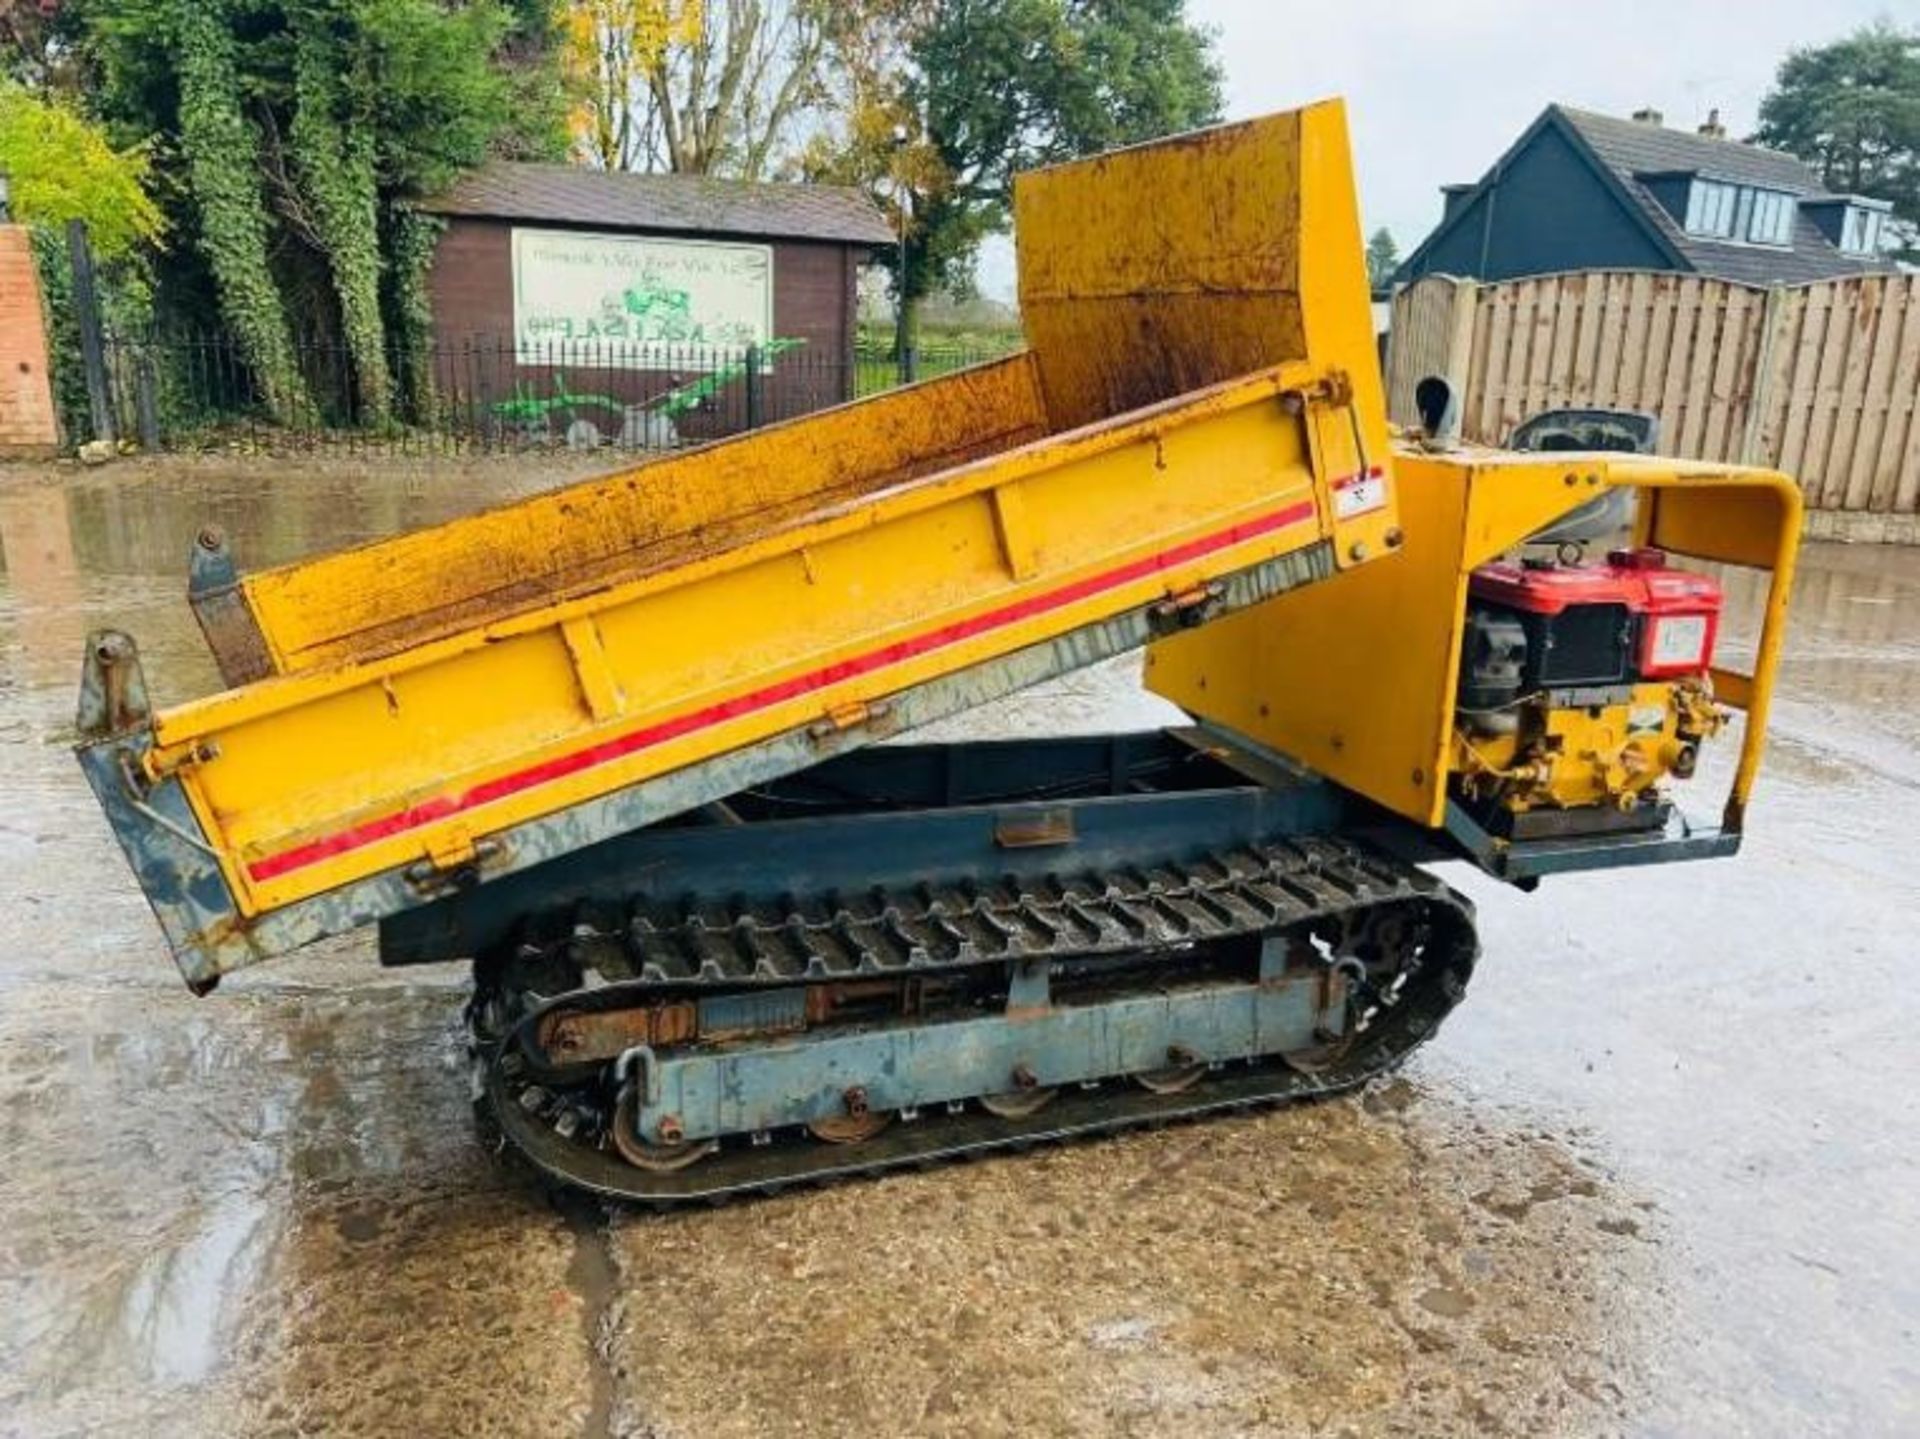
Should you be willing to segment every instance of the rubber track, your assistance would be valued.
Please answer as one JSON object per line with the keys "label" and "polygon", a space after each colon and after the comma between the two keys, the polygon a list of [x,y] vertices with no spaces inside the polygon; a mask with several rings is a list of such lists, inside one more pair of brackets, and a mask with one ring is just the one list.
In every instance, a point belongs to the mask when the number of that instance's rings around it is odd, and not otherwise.
{"label": "rubber track", "polygon": [[[760,945],[770,917],[734,909],[726,927],[714,923],[724,907],[693,906],[677,929],[646,909],[635,909],[623,951],[657,955],[667,945],[676,961],[644,976],[549,998],[520,1014],[505,1041],[481,1042],[481,1094],[501,1137],[551,1180],[601,1196],[656,1207],[707,1203],[1167,1123],[1349,1090],[1393,1068],[1432,1033],[1460,998],[1477,956],[1470,902],[1425,872],[1345,840],[1315,838],[1230,851],[1194,861],[1035,883],[1005,882],[977,893],[949,888],[924,892],[906,904],[884,892],[813,908],[833,925],[836,943],[784,950],[804,971],[769,970]],[[510,1044],[530,1060],[531,1035],[541,1016],[561,1006],[629,1004],[660,992],[938,970],[1013,959],[1161,951],[1194,942],[1361,918],[1382,908],[1425,909],[1431,947],[1391,1008],[1383,1011],[1338,1071],[1306,1074],[1269,1061],[1217,1070],[1188,1092],[1166,1095],[1112,1085],[1063,1092],[1044,1111],[1021,1121],[973,1111],[926,1115],[852,1147],[796,1141],[755,1148],[739,1141],[682,1171],[641,1171],[599,1147],[564,1137],[516,1101],[523,1076],[510,1079],[500,1061]],[[605,956],[611,933],[598,929],[574,937]],[[707,944],[717,932],[748,935],[747,943]],[[970,922],[952,923],[957,895]],[[983,931],[1000,940],[990,952],[977,939]],[[1056,923],[1032,924],[1035,914],[1059,917]]]}
{"label": "rubber track", "polygon": [[933,971],[1030,958],[1071,958],[1166,950],[1339,912],[1360,900],[1382,901],[1421,893],[1422,873],[1349,841],[1315,837],[1228,849],[1150,865],[1039,876],[801,898],[759,905],[699,900],[668,907],[638,901],[625,916],[591,904],[535,922],[521,942],[522,956],[549,957],[562,952],[605,987],[590,991],[595,1004],[627,1003],[656,992],[820,982]]}

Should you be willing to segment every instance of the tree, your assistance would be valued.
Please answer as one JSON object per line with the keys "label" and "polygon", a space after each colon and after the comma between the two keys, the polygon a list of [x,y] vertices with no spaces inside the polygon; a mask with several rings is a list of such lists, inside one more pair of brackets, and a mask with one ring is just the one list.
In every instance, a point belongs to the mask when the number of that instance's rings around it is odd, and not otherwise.
{"label": "tree", "polygon": [[607,168],[766,179],[794,152],[799,127],[829,102],[831,61],[839,43],[856,44],[877,15],[896,7],[879,0],[565,0],[563,24],[565,69],[574,104],[572,125],[576,155]]}
{"label": "tree", "polygon": [[664,65],[669,46],[692,44],[700,38],[703,7],[699,0],[572,0],[561,7],[562,71],[571,99],[569,122],[575,156],[608,171],[651,169],[658,149],[651,126],[649,76]]}
{"label": "tree", "polygon": [[10,177],[12,218],[28,227],[45,307],[51,348],[56,359],[51,376],[55,406],[68,433],[86,433],[89,409],[86,383],[80,367],[63,361],[79,353],[80,342],[65,227],[72,220],[86,223],[103,284],[100,295],[108,320],[144,320],[150,300],[147,259],[165,240],[166,219],[147,192],[151,160],[144,147],[115,148],[101,127],[88,121],[69,103],[0,77],[0,169]]}
{"label": "tree", "polygon": [[[1009,227],[1013,175],[1021,170],[1191,128],[1218,119],[1222,108],[1221,77],[1209,33],[1186,19],[1184,0],[927,0],[895,7],[892,31],[869,43],[876,57],[864,72],[856,71],[843,129],[810,145],[802,166],[811,178],[863,184],[907,226],[905,273],[895,275],[895,296],[911,315],[918,300],[935,290],[965,289],[982,239]],[[889,64],[888,46],[897,47],[899,64]]]}
{"label": "tree", "polygon": [[1376,292],[1384,291],[1389,287],[1400,260],[1396,242],[1388,229],[1383,227],[1376,230],[1366,244],[1366,263],[1370,286]]}
{"label": "tree", "polygon": [[0,0],[0,76],[39,90],[46,88],[57,66],[57,40],[60,18],[57,0]]}
{"label": "tree", "polygon": [[292,46],[292,111],[287,137],[299,184],[283,207],[310,223],[309,237],[326,256],[341,314],[342,331],[354,363],[356,394],[363,419],[379,425],[387,420],[391,396],[380,291],[380,202],[370,73],[374,48],[346,29],[347,17],[322,2],[288,6]]}
{"label": "tree", "polygon": [[1779,68],[1774,87],[1762,101],[1755,141],[1794,153],[1813,167],[1833,192],[1864,194],[1890,201],[1911,247],[1920,220],[1920,31],[1906,32],[1882,21],[1825,46],[1793,50]]}
{"label": "tree", "polygon": [[946,181],[923,196],[909,248],[906,292],[909,303],[968,274],[982,238],[1008,229],[1013,176],[1021,170],[1183,130],[1219,118],[1222,81],[1208,35],[1184,19],[1184,0],[942,0],[929,24],[911,43],[915,69],[908,87],[908,106],[920,115]]}
{"label": "tree", "polygon": [[296,313],[305,328],[338,332],[351,358],[358,416],[377,422],[387,417],[393,387],[387,358],[391,331],[417,329],[428,241],[408,203],[493,153],[552,153],[561,142],[560,114],[546,70],[546,7],[523,0],[473,0],[451,7],[434,0],[78,0],[75,46],[96,78],[97,104],[123,133],[151,137],[189,249],[172,257],[169,286],[191,310],[194,292],[210,292],[270,407],[285,415],[306,403],[289,318]]}
{"label": "tree", "polygon": [[11,181],[11,208],[16,221],[55,230],[74,219],[86,221],[95,253],[104,261],[116,260],[159,243],[166,227],[164,217],[146,191],[151,160],[143,148],[114,149],[103,131],[66,105],[34,95],[17,83],[0,78],[0,169]]}
{"label": "tree", "polygon": [[179,146],[198,224],[197,241],[218,288],[222,313],[254,371],[269,408],[286,417],[304,405],[306,393],[293,350],[288,322],[269,263],[271,225],[262,198],[256,158],[262,143],[259,128],[247,111],[232,16],[214,0],[166,0],[166,31],[174,56]]}

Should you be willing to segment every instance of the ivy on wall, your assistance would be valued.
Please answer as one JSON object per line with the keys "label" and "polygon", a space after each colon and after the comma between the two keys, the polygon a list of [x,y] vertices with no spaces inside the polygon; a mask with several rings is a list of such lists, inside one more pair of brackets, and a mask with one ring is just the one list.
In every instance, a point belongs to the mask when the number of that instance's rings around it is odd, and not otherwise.
{"label": "ivy on wall", "polygon": [[351,25],[337,24],[338,6],[308,1],[288,7],[293,37],[293,113],[289,131],[292,153],[306,199],[310,202],[341,313],[341,327],[353,363],[360,422],[383,426],[390,417],[391,387],[380,298],[381,254],[374,126],[368,110],[371,87],[366,50]]}
{"label": "ivy on wall", "polygon": [[52,397],[61,434],[71,442],[91,437],[90,405],[85,373],[79,361],[80,337],[72,290],[72,276],[64,234],[44,225],[30,226],[30,235],[46,318]]}
{"label": "ivy on wall", "polygon": [[433,323],[428,277],[438,240],[446,225],[439,219],[401,203],[388,211],[389,297],[390,326],[406,404],[419,423],[430,426],[436,422],[436,402],[431,357]]}
{"label": "ivy on wall", "polygon": [[423,354],[429,331],[423,283],[436,231],[409,207],[492,154],[559,159],[566,141],[549,51],[553,11],[547,0],[80,0],[62,11],[64,69],[77,99],[120,138],[147,143],[175,243],[154,259],[160,313],[168,329],[205,337],[213,315],[247,371],[233,403],[261,406],[280,419],[383,425],[430,402]]}
{"label": "ivy on wall", "polygon": [[231,0],[172,0],[170,17],[178,86],[180,145],[198,222],[198,245],[216,281],[222,317],[238,341],[269,411],[284,421],[309,406],[268,255],[270,228],[258,163],[261,136],[242,108],[240,69],[232,25]]}

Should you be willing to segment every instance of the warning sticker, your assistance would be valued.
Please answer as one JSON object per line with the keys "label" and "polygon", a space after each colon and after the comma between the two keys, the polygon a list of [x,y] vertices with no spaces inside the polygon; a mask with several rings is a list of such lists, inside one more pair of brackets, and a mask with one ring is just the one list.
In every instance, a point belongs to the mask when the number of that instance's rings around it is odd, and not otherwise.
{"label": "warning sticker", "polygon": [[1336,516],[1341,519],[1349,519],[1385,506],[1387,498],[1387,481],[1381,468],[1373,467],[1365,471],[1334,481],[1333,490]]}

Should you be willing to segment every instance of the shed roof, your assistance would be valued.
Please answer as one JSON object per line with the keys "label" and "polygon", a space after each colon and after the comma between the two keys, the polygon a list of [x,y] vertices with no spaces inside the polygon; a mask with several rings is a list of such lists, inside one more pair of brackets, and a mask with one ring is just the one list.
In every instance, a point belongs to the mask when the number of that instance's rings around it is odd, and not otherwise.
{"label": "shed roof", "polygon": [[878,246],[891,243],[894,237],[883,215],[865,194],[851,187],[746,181],[682,175],[612,172],[567,165],[495,161],[467,174],[445,192],[421,203],[422,210],[443,215],[531,221],[606,229],[803,239]]}

